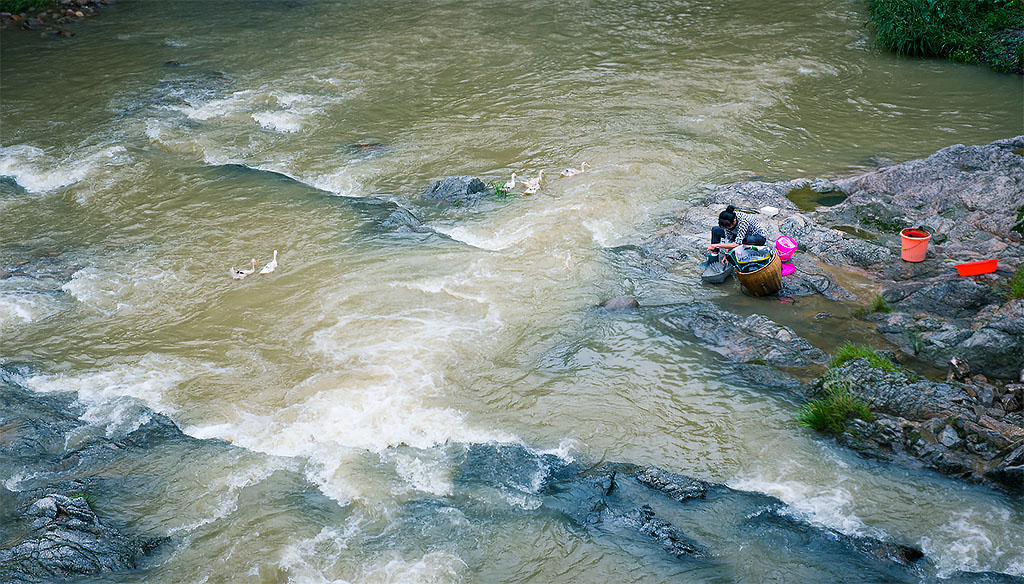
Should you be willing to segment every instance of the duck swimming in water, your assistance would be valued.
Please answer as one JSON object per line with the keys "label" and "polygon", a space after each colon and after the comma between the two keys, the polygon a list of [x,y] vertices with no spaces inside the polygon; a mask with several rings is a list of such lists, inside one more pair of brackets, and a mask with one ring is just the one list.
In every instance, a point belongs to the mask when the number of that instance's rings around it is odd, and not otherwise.
{"label": "duck swimming in water", "polygon": [[251,261],[251,268],[248,270],[239,270],[233,267],[230,270],[230,274],[232,278],[237,280],[241,280],[255,272],[255,268],[257,261],[254,257]]}
{"label": "duck swimming in water", "polygon": [[511,178],[508,182],[504,184],[504,188],[506,192],[511,192],[515,188],[517,181],[517,174],[513,171]]}
{"label": "duck swimming in water", "polygon": [[524,188],[523,194],[531,195],[536,193],[539,189],[545,174],[544,170],[540,170],[538,176],[523,182]]}
{"label": "duck swimming in water", "polygon": [[260,270],[259,275],[268,275],[274,272],[274,271],[278,265],[277,259],[278,251],[274,249],[273,254],[273,259],[269,262]]}
{"label": "duck swimming in water", "polygon": [[583,173],[591,165],[587,162],[583,162],[579,169],[568,168],[560,172],[559,177],[569,177],[577,175]]}

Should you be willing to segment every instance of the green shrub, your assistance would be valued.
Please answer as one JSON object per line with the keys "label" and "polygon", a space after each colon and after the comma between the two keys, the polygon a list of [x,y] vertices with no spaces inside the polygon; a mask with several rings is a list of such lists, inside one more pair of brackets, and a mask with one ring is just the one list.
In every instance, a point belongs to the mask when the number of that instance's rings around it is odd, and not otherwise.
{"label": "green shrub", "polygon": [[825,384],[824,398],[812,400],[801,407],[797,415],[797,419],[800,424],[818,431],[836,435],[843,431],[843,425],[846,420],[852,418],[858,418],[868,421],[872,420],[873,416],[868,406],[853,395],[848,381],[835,381]]}
{"label": "green shrub", "polygon": [[870,347],[865,345],[855,345],[850,342],[848,342],[838,348],[830,363],[830,367],[837,367],[849,361],[859,358],[866,358],[870,365],[881,368],[886,371],[893,372],[900,371],[900,368],[888,359],[880,355]]}
{"label": "green shrub", "polygon": [[34,15],[43,8],[53,4],[53,0],[0,0],[0,12],[8,12],[14,14],[26,13],[30,15]]}
{"label": "green shrub", "polygon": [[1020,72],[1024,65],[1020,59],[1022,43],[1019,35],[1012,32],[1024,28],[1024,0],[868,0],[869,20],[875,30],[879,44],[900,54],[915,56],[939,56],[966,63],[984,61],[996,70],[1004,72]]}

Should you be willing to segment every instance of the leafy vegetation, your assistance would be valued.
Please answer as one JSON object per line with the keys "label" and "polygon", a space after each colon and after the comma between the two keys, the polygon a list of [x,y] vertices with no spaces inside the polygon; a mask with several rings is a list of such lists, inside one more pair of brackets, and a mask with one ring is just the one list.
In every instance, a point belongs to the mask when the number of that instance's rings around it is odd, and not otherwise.
{"label": "leafy vegetation", "polygon": [[852,418],[858,418],[868,421],[872,420],[873,416],[868,406],[853,395],[848,381],[831,381],[824,386],[824,396],[820,399],[812,400],[801,407],[797,415],[797,419],[800,424],[818,431],[837,435],[843,431],[843,425],[846,420]]}
{"label": "leafy vegetation", "polygon": [[32,15],[43,8],[53,4],[53,0],[0,0],[0,12],[8,12],[14,14],[26,13]]}
{"label": "leafy vegetation", "polygon": [[830,367],[837,367],[849,361],[859,358],[866,358],[872,367],[877,367],[889,372],[895,372],[900,371],[900,368],[888,359],[880,355],[870,347],[865,345],[855,345],[850,342],[848,342],[838,348],[830,363]]}
{"label": "leafy vegetation", "polygon": [[96,500],[95,496],[87,493],[80,492],[70,494],[70,498],[74,499],[77,498],[83,499],[90,508],[95,512],[95,506]]}
{"label": "leafy vegetation", "polygon": [[882,46],[898,53],[913,56],[938,56],[965,63],[984,63],[998,71],[1008,73],[1024,73],[1024,0],[868,0],[869,19],[877,34],[877,40]]}
{"label": "leafy vegetation", "polygon": [[910,347],[913,351],[915,355],[919,355],[924,346],[924,339],[920,332],[913,330],[906,330],[904,333],[904,337]]}

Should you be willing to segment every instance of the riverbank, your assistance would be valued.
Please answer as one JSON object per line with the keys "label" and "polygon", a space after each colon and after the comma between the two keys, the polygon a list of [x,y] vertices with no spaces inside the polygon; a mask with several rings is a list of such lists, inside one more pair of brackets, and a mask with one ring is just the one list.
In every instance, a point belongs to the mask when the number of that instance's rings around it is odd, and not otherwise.
{"label": "riverbank", "polygon": [[[927,380],[912,367],[882,366],[859,359],[844,368],[833,365],[809,385],[777,380],[798,369],[797,377],[817,376],[828,357],[802,338],[800,324],[779,325],[764,317],[741,319],[713,303],[700,303],[678,309],[661,321],[668,330],[695,337],[714,351],[750,369],[779,368],[766,384],[764,371],[753,376],[756,384],[793,389],[808,397],[821,397],[833,384],[841,384],[876,413],[873,420],[848,419],[835,431],[840,441],[876,458],[924,466],[948,475],[1020,492],[1024,489],[1024,300],[1012,293],[1024,267],[1021,230],[1024,194],[1024,135],[982,146],[953,145],[927,158],[884,166],[875,171],[840,179],[798,180],[774,183],[746,182],[715,187],[701,205],[686,211],[641,246],[645,257],[657,259],[666,269],[700,260],[717,213],[728,204],[750,210],[769,231],[769,241],[786,234],[800,244],[793,262],[798,271],[783,278],[782,299],[818,295],[837,306],[856,297],[839,284],[839,270],[855,270],[874,284],[874,299],[853,314],[876,328],[884,343],[891,343],[893,360],[950,369],[948,380]],[[933,233],[923,263],[901,261],[899,230],[917,226]],[[998,258],[998,271],[971,277],[960,277],[954,264]],[[715,291],[742,295],[740,287],[731,281]],[[699,266],[693,266],[691,277],[698,278]]]}
{"label": "riverbank", "polygon": [[77,33],[62,27],[76,22],[89,20],[98,15],[103,8],[117,3],[117,0],[0,0],[0,29],[18,29],[28,31],[50,32],[62,38],[75,37]]}

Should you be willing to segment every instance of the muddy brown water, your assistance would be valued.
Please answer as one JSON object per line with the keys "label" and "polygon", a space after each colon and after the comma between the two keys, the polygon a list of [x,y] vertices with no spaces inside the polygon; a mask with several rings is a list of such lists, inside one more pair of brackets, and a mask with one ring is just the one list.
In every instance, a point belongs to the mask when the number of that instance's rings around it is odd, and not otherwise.
{"label": "muddy brown water", "polygon": [[[566,456],[647,464],[780,497],[800,516],[847,533],[866,534],[920,546],[934,563],[927,575],[986,569],[1024,575],[1024,510],[1020,500],[923,472],[866,462],[795,424],[796,399],[738,385],[700,344],[662,334],[638,315],[594,316],[595,303],[637,290],[603,249],[637,241],[670,215],[702,199],[705,186],[749,178],[839,177],[871,167],[871,158],[914,159],[954,143],[978,144],[1020,133],[1024,103],[1019,80],[964,65],[894,57],[873,48],[860,1],[799,0],[765,10],[761,2],[391,3],[310,1],[198,3],[122,2],[74,28],[73,40],[5,29],[1,38],[0,270],[39,264],[34,250],[57,250],[51,261],[74,272],[38,268],[0,279],[0,358],[34,367],[27,384],[37,391],[77,391],[92,425],[131,428],[134,402],[165,412],[192,436],[224,439],[244,449],[203,459],[168,449],[150,469],[111,469],[158,475],[159,493],[119,492],[100,496],[111,516],[129,512],[143,531],[173,535],[172,546],[141,574],[109,576],[111,582],[506,582],[688,581],[686,564],[664,562],[661,552],[594,535],[561,517],[530,512],[536,500],[513,492],[469,505],[451,505],[452,471],[438,453],[447,442],[517,441]],[[752,299],[733,288],[716,297],[738,313],[762,313],[794,328],[826,352],[848,338],[877,339],[866,324],[848,318],[856,303]],[[498,182],[543,170],[549,178],[537,194],[448,211],[422,207],[416,196],[442,176],[467,174]],[[727,560],[742,581],[813,581],[807,573],[761,548]],[[373,199],[408,204],[444,237],[382,233]],[[706,293],[694,279],[678,275],[641,302],[672,302]],[[280,264],[273,275],[232,281],[228,269],[268,260],[277,248]],[[336,512],[319,513],[299,483],[331,500]],[[471,537],[447,538],[446,521],[466,522]],[[591,163],[586,173],[560,180],[558,171]],[[490,506],[523,511],[487,521]],[[15,471],[3,488],[24,488]]]}

